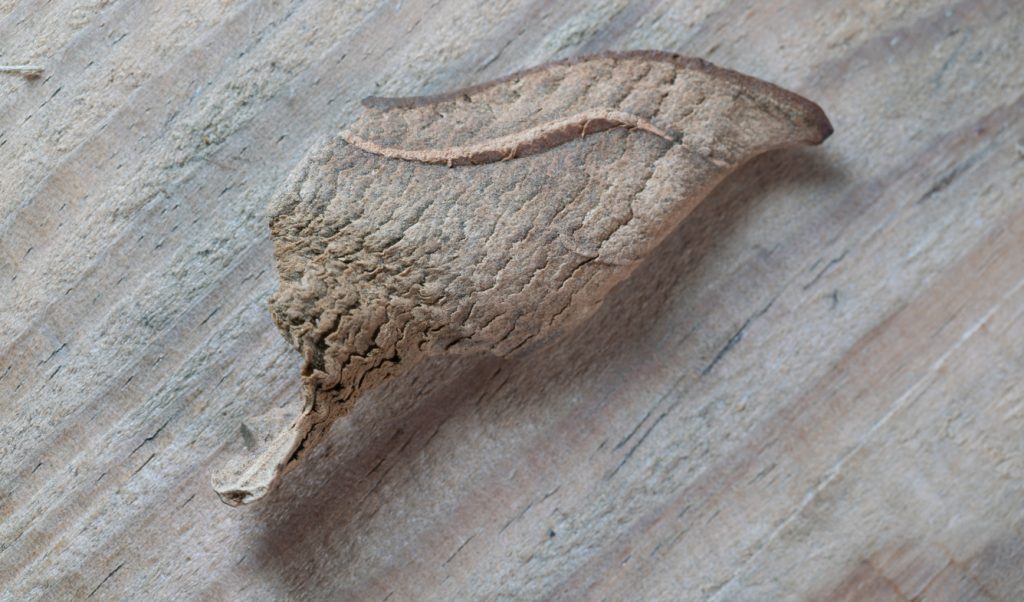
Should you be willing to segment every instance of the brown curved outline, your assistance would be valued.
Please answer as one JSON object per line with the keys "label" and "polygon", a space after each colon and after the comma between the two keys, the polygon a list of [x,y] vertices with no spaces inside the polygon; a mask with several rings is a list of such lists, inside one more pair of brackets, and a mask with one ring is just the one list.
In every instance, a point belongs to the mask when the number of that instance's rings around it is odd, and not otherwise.
{"label": "brown curved outline", "polygon": [[451,168],[457,165],[475,165],[507,160],[539,153],[554,148],[571,140],[591,134],[619,127],[644,131],[673,143],[674,139],[649,121],[627,112],[593,109],[575,114],[567,118],[546,122],[528,129],[473,144],[431,149],[410,149],[398,147],[386,147],[346,131],[341,137],[350,144],[364,151],[389,158],[433,164],[444,164]]}

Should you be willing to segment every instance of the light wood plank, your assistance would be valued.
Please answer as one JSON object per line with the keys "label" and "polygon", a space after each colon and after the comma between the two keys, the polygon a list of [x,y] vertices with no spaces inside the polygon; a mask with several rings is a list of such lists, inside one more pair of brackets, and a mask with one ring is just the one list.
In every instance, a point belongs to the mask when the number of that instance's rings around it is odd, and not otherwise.
{"label": "light wood plank", "polygon": [[[0,2],[0,64],[42,64],[39,80],[0,74],[0,344],[0,578],[8,599],[619,599],[1023,599],[1024,595],[1024,393],[1019,378],[1024,364],[1024,8],[1011,0],[901,2],[690,2],[501,3],[155,2],[57,2]],[[482,357],[429,363],[374,393],[272,497],[252,507],[228,508],[209,489],[209,474],[241,441],[242,418],[295,402],[299,361],[270,322],[265,301],[276,285],[263,209],[274,187],[310,147],[351,120],[363,95],[436,93],[579,52],[652,47],[703,57],[796,90],[823,105],[837,132],[823,147],[761,156],[723,184],[582,329],[547,349],[513,361]]]}

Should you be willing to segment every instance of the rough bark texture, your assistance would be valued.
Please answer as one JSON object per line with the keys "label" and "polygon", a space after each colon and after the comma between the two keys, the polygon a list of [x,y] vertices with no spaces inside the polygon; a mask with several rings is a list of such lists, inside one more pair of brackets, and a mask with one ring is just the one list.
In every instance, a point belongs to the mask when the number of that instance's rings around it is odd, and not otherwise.
{"label": "rough bark texture", "polygon": [[[0,63],[46,67],[41,78],[0,75],[0,598],[15,600],[624,600],[1024,600],[1024,387],[1024,41],[1021,3],[1009,0],[593,2],[396,2],[0,1]],[[661,48],[707,59],[811,97],[825,109],[837,132],[821,147],[765,153],[730,175],[614,290],[591,318],[540,354],[430,358],[366,395],[273,495],[242,509],[225,506],[208,484],[228,455],[258,444],[246,418],[277,407],[290,420],[302,392],[301,359],[271,320],[266,303],[278,286],[266,203],[307,151],[358,118],[360,97],[439,93],[568,56],[629,48]]]}
{"label": "rough bark texture", "polygon": [[431,98],[373,99],[352,128],[302,162],[270,205],[270,221],[281,285],[270,302],[276,326],[302,354],[304,400],[292,423],[274,434],[256,429],[265,445],[213,477],[216,490],[228,504],[258,500],[319,443],[334,420],[349,412],[360,395],[429,356],[483,353],[505,356],[553,337],[593,315],[611,288],[625,278],[728,172],[755,155],[774,148],[821,143],[833,130],[819,106],[767,83],[696,60],[660,52],[607,53],[543,66],[490,83]]}

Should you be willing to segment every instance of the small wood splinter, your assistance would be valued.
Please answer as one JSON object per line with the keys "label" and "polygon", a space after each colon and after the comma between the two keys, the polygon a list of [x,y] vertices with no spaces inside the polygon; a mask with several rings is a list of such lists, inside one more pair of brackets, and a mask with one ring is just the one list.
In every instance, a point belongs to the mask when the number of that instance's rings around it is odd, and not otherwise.
{"label": "small wood splinter", "polygon": [[19,75],[29,79],[41,77],[44,68],[38,66],[26,65],[17,66],[15,65],[0,65],[0,73]]}
{"label": "small wood splinter", "polygon": [[262,498],[321,441],[333,421],[349,412],[360,395],[430,355],[488,352],[503,356],[531,348],[593,315],[605,297],[732,169],[761,152],[786,146],[822,143],[833,130],[819,106],[779,87],[698,60],[660,52],[640,51],[605,54],[552,63],[454,93],[420,98],[366,99],[362,116],[335,140],[305,158],[270,204],[270,224],[281,285],[270,300],[271,313],[282,334],[303,354],[303,404],[295,416],[279,410],[246,424],[247,440],[257,442],[250,456],[237,458],[213,477],[213,485],[223,501],[235,506]]}

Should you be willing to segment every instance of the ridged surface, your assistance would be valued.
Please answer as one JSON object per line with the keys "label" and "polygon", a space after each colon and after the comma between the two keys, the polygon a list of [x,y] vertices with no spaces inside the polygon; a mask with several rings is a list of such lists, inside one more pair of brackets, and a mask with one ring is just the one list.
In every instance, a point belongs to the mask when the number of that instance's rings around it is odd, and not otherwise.
{"label": "ridged surface", "polygon": [[[0,599],[25,600],[712,600],[1024,600],[1023,415],[1020,374],[1024,373],[1024,212],[1023,14],[1015,1],[659,2],[457,2],[243,2],[0,1],[0,61],[44,65],[40,80],[0,79]],[[732,174],[612,292],[595,315],[546,352],[502,359],[465,357],[427,360],[367,396],[274,494],[244,509],[224,506],[209,486],[211,470],[258,439],[264,428],[247,417],[281,406],[288,421],[302,396],[301,358],[272,322],[266,302],[279,286],[266,214],[268,200],[307,151],[361,115],[360,97],[438,92],[489,80],[542,61],[613,48],[665,48],[754,74],[814,99],[826,109],[838,132],[819,148],[766,154]]]}
{"label": "ridged surface", "polygon": [[270,220],[281,287],[270,301],[274,321],[303,356],[304,399],[294,421],[248,458],[238,459],[214,476],[214,486],[227,503],[251,502],[261,497],[318,444],[334,419],[348,413],[360,395],[431,355],[481,353],[504,356],[570,328],[592,315],[608,293],[691,211],[719,180],[742,162],[768,149],[823,141],[833,130],[820,108],[797,95],[700,61],[656,51],[591,56],[539,67],[466,90],[430,98],[372,101],[358,121],[324,148],[314,151],[295,171],[270,206]]}

